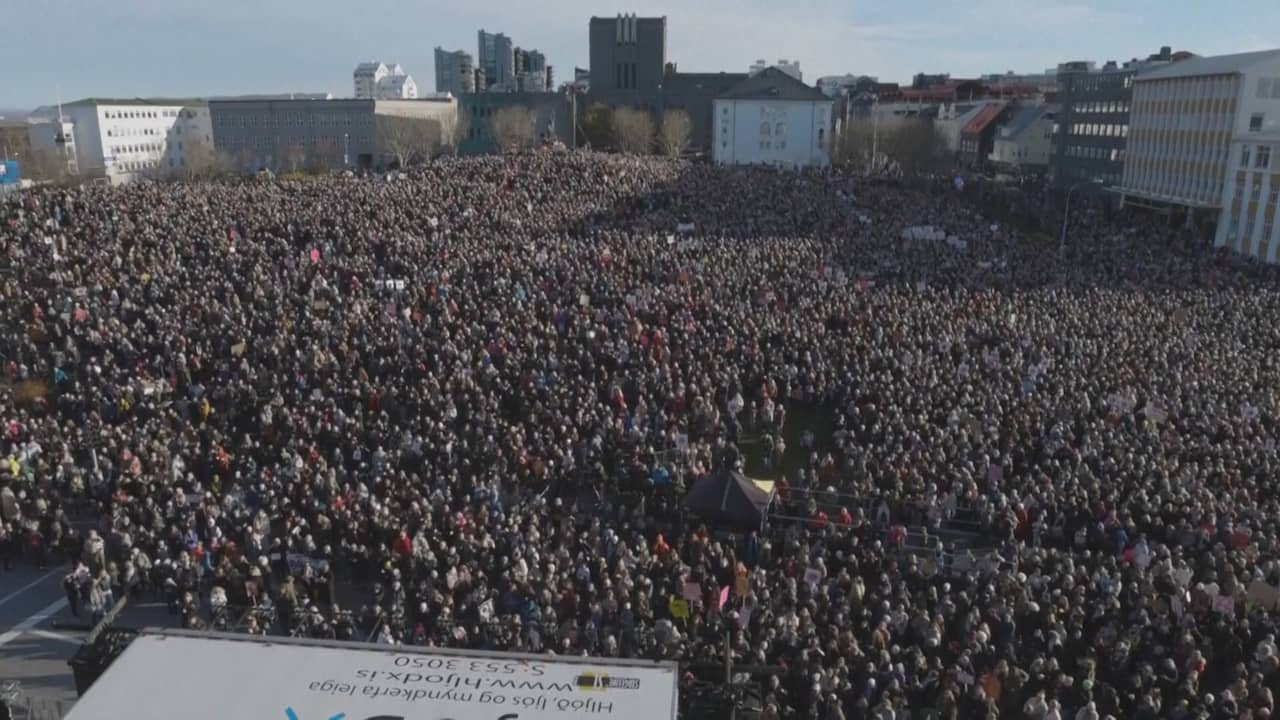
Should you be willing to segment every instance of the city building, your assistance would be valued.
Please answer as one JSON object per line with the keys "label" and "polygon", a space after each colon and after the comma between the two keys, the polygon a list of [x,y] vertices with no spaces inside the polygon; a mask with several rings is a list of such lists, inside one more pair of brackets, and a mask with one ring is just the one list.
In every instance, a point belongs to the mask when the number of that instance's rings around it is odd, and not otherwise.
{"label": "city building", "polygon": [[437,92],[448,92],[455,96],[475,92],[475,68],[470,54],[462,50],[452,51],[447,51],[440,47],[436,47],[434,52],[435,83]]}
{"label": "city building", "polygon": [[503,91],[512,89],[515,72],[515,48],[510,38],[502,33],[490,33],[482,29],[478,33],[478,67],[483,70],[485,84],[476,86],[477,92],[493,89]]}
{"label": "city building", "polygon": [[575,66],[574,71],[574,78],[573,83],[576,88],[584,93],[590,90],[590,70],[581,68]]}
{"label": "city building", "polygon": [[990,105],[996,104],[1000,101],[985,99],[971,101],[963,101],[938,105],[936,109],[925,108],[907,103],[878,103],[877,107],[882,112],[889,110],[895,111],[895,115],[909,117],[926,117],[935,112],[933,124],[948,152],[957,155],[961,152],[963,133],[978,116]]}
{"label": "city building", "polygon": [[716,164],[762,164],[793,168],[829,165],[833,101],[824,94],[777,68],[767,68],[742,81],[714,100],[715,131],[712,155]]}
{"label": "city building", "polygon": [[987,104],[962,127],[960,137],[959,161],[964,167],[977,168],[983,166],[993,151],[995,143],[996,131],[1003,120],[1008,117],[1010,104],[1001,99]]}
{"label": "city building", "polygon": [[771,65],[767,63],[764,59],[759,59],[748,68],[748,75],[755,75],[770,67],[773,67],[796,79],[803,82],[803,78],[799,62],[791,62],[786,59],[781,59]]}
{"label": "city building", "polygon": [[1120,183],[1125,161],[1134,78],[1140,74],[1170,64],[1176,57],[1169,46],[1143,60],[1133,59],[1122,66],[1111,60],[1099,68],[1093,62],[1077,61],[1060,64],[1057,73],[1056,102],[1059,106],[1050,171],[1057,186],[1062,189],[1078,186],[1085,192],[1095,195],[1105,187]]}
{"label": "city building", "polygon": [[589,48],[591,93],[593,98],[609,104],[634,104],[645,98],[655,99],[661,91],[666,69],[666,17],[640,18],[632,14],[610,18],[592,17],[589,22]]}
{"label": "city building", "polygon": [[68,172],[86,179],[105,179],[113,183],[123,183],[141,177],[157,177],[182,172],[202,148],[211,153],[213,148],[207,104],[202,100],[89,98],[62,105],[57,115],[29,126],[29,143],[32,151],[50,154],[66,160]]}
{"label": "city building", "polygon": [[1055,112],[1053,106],[1029,104],[1017,108],[1008,122],[997,129],[989,159],[995,167],[1024,174],[1037,174],[1047,172],[1052,151],[1053,130],[1055,123]]}
{"label": "city building", "polygon": [[354,99],[413,99],[417,97],[417,86],[412,77],[398,64],[389,65],[374,61],[359,63],[353,73]]}
{"label": "city building", "polygon": [[745,73],[679,73],[673,65],[664,79],[661,94],[646,102],[659,118],[666,110],[685,112],[690,121],[690,136],[687,150],[693,153],[710,154],[712,149],[714,121],[714,103],[717,98],[724,95],[749,78]]}
{"label": "city building", "polygon": [[[496,35],[481,29],[478,33],[478,48],[476,60],[477,68],[483,72],[487,81],[492,79],[496,73],[496,56],[495,51]],[[482,92],[487,88],[487,84],[477,84],[476,92]]]}
{"label": "city building", "polygon": [[436,121],[434,136],[419,139],[426,152],[447,145],[451,140],[457,117],[457,100],[451,97],[408,100],[381,100],[359,99],[255,101],[248,100],[210,101],[209,106],[215,147],[230,158],[237,172],[254,172],[264,168],[279,171],[351,167],[372,168],[390,164],[383,147],[385,138],[379,136],[381,117]]}
{"label": "city building", "polygon": [[933,86],[946,84],[951,81],[951,77],[949,73],[937,73],[933,74],[925,73],[917,73],[913,78],[911,88],[918,90],[925,89]]}
{"label": "city building", "polygon": [[546,84],[547,77],[545,72],[523,72],[519,73],[515,76],[513,92],[545,92],[549,90]]}
{"label": "city building", "polygon": [[878,78],[867,76],[857,76],[850,74],[839,76],[823,76],[817,80],[816,87],[829,97],[837,97],[860,89],[864,89],[868,86],[874,86],[878,84]]}
{"label": "city building", "polygon": [[374,113],[375,99],[361,98],[328,100],[242,100],[212,101],[209,106],[215,147],[230,157],[237,172],[249,173],[264,169],[287,170],[292,162],[296,169],[307,167],[373,167],[375,158]]}
{"label": "city building", "polygon": [[980,76],[979,80],[990,88],[998,88],[1002,86],[1032,86],[1044,93],[1056,92],[1058,81],[1056,68],[1047,69],[1042,73],[1029,73],[1023,74],[1010,71],[1003,73],[997,73]]}
{"label": "city building", "polygon": [[354,90],[353,97],[359,99],[373,99],[376,95],[379,85],[389,74],[389,70],[386,65],[380,62],[371,61],[359,63],[353,73],[353,80]]}
{"label": "city building", "polygon": [[479,93],[462,96],[458,105],[459,151],[465,154],[479,154],[495,152],[499,149],[493,133],[493,119],[502,109],[515,107],[528,109],[532,116],[531,136],[534,142],[540,144],[552,141],[558,141],[571,146],[574,123],[572,98],[566,94],[543,92],[526,93],[509,92],[505,93]]}
{"label": "city building", "polygon": [[1275,223],[1280,177],[1273,156],[1280,155],[1280,49],[1267,51],[1188,59],[1141,74],[1134,79],[1128,148],[1120,192],[1124,202],[1184,212],[1188,227],[1207,227],[1215,222],[1214,245],[1275,263],[1280,246],[1280,224]]}
{"label": "city building", "polygon": [[380,84],[376,99],[383,100],[410,100],[419,98],[416,83],[410,74],[401,72],[384,79]]}

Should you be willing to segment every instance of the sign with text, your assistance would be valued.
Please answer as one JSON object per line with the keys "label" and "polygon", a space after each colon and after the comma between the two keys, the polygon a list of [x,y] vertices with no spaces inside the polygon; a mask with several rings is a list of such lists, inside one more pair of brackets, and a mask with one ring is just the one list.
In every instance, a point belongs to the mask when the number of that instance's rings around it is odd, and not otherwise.
{"label": "sign with text", "polygon": [[[581,658],[562,659],[501,653],[421,652],[411,649],[355,643],[319,643],[272,638],[269,643],[215,633],[202,637],[187,634],[169,633],[140,635],[75,705],[68,719],[129,718],[136,720],[223,720],[227,718],[302,720],[341,718],[345,720],[630,720],[675,719],[678,676],[675,663],[628,663]],[[212,703],[192,703],[192,698],[207,696],[209,687],[232,688]]]}

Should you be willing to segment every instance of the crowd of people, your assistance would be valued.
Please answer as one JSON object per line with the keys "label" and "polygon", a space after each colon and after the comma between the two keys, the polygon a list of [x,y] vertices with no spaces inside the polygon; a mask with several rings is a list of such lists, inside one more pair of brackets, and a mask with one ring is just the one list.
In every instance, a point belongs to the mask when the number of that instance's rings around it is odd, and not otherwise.
{"label": "crowd of people", "polygon": [[[160,595],[190,624],[239,625],[250,632],[306,632],[425,645],[679,660],[692,676],[733,661],[756,670],[764,718],[929,718],[1270,718],[1279,689],[1276,447],[1280,372],[1280,286],[1272,268],[1179,243],[1163,218],[1077,212],[1065,246],[986,219],[951,183],[914,187],[825,170],[796,173],[585,153],[537,153],[514,157],[446,158],[401,176],[33,189],[1,198],[0,554],[5,563],[67,564],[70,604],[99,618],[116,597]],[[757,530],[728,532],[681,510],[681,490],[728,467],[778,479],[774,518]],[[991,551],[987,562],[961,564],[944,542],[913,552],[903,531],[942,537],[962,513]],[[944,241],[907,230],[941,228]]]}

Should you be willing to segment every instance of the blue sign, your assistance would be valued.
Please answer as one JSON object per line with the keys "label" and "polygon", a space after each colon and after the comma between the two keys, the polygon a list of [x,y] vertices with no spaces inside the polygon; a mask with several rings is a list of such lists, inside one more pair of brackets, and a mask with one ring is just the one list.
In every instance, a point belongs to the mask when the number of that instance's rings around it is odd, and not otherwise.
{"label": "blue sign", "polygon": [[20,169],[17,161],[8,160],[0,162],[0,185],[18,184],[20,180]]}

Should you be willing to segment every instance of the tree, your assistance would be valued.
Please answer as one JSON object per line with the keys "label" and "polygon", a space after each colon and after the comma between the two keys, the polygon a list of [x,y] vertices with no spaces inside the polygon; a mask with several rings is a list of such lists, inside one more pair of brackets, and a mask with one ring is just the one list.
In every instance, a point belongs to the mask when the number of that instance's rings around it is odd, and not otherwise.
{"label": "tree", "polygon": [[683,110],[668,110],[663,114],[659,140],[660,150],[666,155],[673,158],[679,158],[687,148],[691,137],[691,124],[689,116]]}
{"label": "tree", "polygon": [[65,157],[61,156],[60,151],[42,148],[38,149],[32,148],[21,160],[21,170],[24,176],[36,182],[47,182],[60,183],[66,181],[71,177]]}
{"label": "tree", "polygon": [[219,153],[210,144],[200,141],[188,143],[187,154],[185,159],[188,177],[193,178],[211,179],[223,176],[227,173],[231,165],[230,160],[225,153]]}
{"label": "tree", "polygon": [[877,128],[872,120],[854,120],[846,123],[833,143],[832,154],[834,162],[851,165],[858,168],[870,168],[876,163],[892,165],[904,175],[918,175],[948,168],[952,163],[945,139],[929,119],[913,118],[882,118]]}
{"label": "tree", "polygon": [[470,115],[459,110],[449,128],[447,135],[449,139],[449,149],[455,155],[457,155],[461,146],[468,138],[469,131],[471,126],[471,120]]}
{"label": "tree", "polygon": [[653,146],[655,134],[654,122],[650,113],[630,108],[619,108],[613,112],[613,132],[618,150],[625,153],[642,154],[650,152]]}
{"label": "tree", "polygon": [[290,144],[284,150],[284,159],[288,166],[290,172],[298,172],[303,165],[306,159],[306,153],[304,148],[297,144]]}
{"label": "tree", "polygon": [[335,168],[341,159],[339,149],[335,139],[323,138],[316,143],[310,158],[311,169],[316,172],[323,172]]}
{"label": "tree", "polygon": [[490,121],[492,135],[500,151],[515,150],[519,151],[532,146],[536,138],[535,123],[535,117],[532,111],[524,106],[503,107],[493,114]]}
{"label": "tree", "polygon": [[608,150],[613,147],[614,139],[613,131],[614,115],[612,108],[600,103],[596,103],[590,106],[584,114],[581,126],[581,131],[586,142],[591,148],[598,150]]}
{"label": "tree", "polygon": [[236,171],[246,175],[254,171],[254,156],[252,150],[247,147],[243,147],[234,155],[234,166]]}
{"label": "tree", "polygon": [[378,144],[384,158],[390,158],[401,168],[407,167],[412,162],[431,157],[440,144],[441,138],[441,123],[434,119],[385,115],[378,115],[375,122]]}

